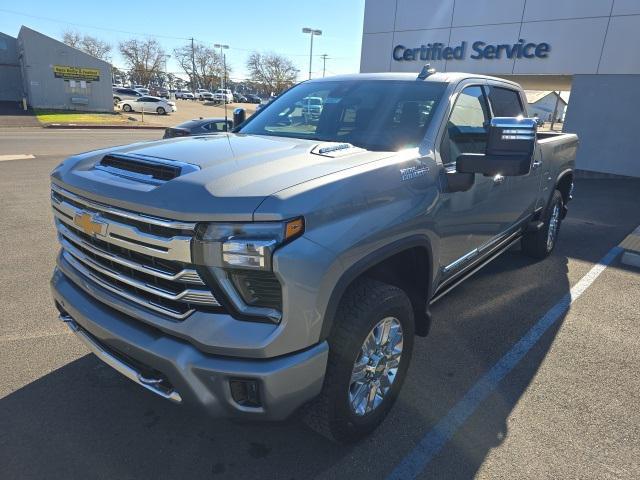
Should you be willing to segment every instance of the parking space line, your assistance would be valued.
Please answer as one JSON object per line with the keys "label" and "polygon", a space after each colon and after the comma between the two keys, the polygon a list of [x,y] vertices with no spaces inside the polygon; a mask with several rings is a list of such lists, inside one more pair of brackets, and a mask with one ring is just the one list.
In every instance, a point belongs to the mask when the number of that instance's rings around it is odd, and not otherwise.
{"label": "parking space line", "polygon": [[0,155],[0,162],[3,161],[19,160],[26,159],[31,159],[35,158],[35,156],[31,154],[8,154],[4,155]]}
{"label": "parking space line", "polygon": [[464,396],[419,442],[400,462],[388,476],[387,480],[405,479],[416,478],[426,467],[429,463],[480,405],[495,389],[503,378],[512,371],[521,360],[535,345],[549,328],[558,321],[574,301],[578,299],[606,268],[622,251],[621,246],[615,246],[549,310],[533,326],[501,359],[471,387]]}

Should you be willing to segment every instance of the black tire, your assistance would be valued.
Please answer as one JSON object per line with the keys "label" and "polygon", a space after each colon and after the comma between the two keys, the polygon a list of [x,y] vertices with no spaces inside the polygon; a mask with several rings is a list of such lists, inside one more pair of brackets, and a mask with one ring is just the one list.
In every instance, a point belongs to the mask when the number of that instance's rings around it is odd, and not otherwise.
{"label": "black tire", "polygon": [[563,208],[563,197],[559,190],[555,190],[548,204],[542,214],[540,219],[543,223],[542,229],[532,232],[527,232],[523,237],[521,242],[522,252],[526,255],[538,259],[543,259],[549,256],[553,251],[556,246],[561,224]]}
{"label": "black tire", "polygon": [[[409,298],[401,289],[375,280],[365,279],[358,281],[347,290],[339,306],[329,339],[329,355],[323,388],[319,396],[307,405],[302,412],[305,423],[323,436],[340,443],[347,443],[355,441],[371,432],[382,422],[393,405],[405,379],[412,352],[415,328],[413,311]],[[370,412],[358,415],[352,410],[349,397],[352,371],[355,363],[358,359],[365,340],[374,327],[382,320],[388,317],[393,317],[399,321],[402,331],[402,353],[396,375],[388,391],[383,397],[381,403]]]}
{"label": "black tire", "polygon": [[122,107],[122,110],[126,112],[130,112],[132,111],[132,107],[128,104],[124,104]]}
{"label": "black tire", "polygon": [[164,115],[166,114],[166,110],[162,107],[158,107],[156,110],[157,114],[160,115]]}

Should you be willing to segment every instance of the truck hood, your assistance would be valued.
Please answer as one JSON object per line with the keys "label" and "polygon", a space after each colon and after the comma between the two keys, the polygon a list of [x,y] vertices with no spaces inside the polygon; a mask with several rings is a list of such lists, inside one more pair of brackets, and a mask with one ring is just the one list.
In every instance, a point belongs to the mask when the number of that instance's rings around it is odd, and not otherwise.
{"label": "truck hood", "polygon": [[[178,220],[193,221],[248,221],[253,219],[253,213],[266,197],[289,187],[387,157],[391,152],[372,152],[344,144],[329,143],[280,137],[233,134],[219,134],[140,143],[89,152],[69,158],[52,172],[52,181],[73,192],[118,207]],[[160,184],[150,184],[104,171],[95,167],[108,153],[154,160],[174,161],[196,165],[196,170]]]}

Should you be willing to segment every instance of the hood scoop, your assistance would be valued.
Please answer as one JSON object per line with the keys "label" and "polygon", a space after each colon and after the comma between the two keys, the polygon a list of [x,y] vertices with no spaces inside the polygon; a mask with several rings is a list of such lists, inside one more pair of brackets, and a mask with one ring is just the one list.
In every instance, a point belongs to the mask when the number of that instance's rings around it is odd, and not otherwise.
{"label": "hood scoop", "polygon": [[114,175],[156,185],[163,183],[188,173],[199,170],[198,166],[191,164],[139,155],[122,155],[110,154],[105,156],[96,164],[95,169],[104,171]]}
{"label": "hood scoop", "polygon": [[311,151],[312,155],[313,154],[319,155],[331,158],[336,158],[357,153],[364,151],[362,148],[356,147],[349,143],[342,143],[328,142],[316,145]]}

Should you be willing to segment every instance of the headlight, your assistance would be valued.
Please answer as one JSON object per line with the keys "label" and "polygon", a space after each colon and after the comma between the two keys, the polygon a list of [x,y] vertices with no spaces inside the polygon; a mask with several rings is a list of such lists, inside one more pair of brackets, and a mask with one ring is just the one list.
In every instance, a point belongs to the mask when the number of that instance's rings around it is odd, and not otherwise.
{"label": "headlight", "polygon": [[271,270],[271,262],[273,251],[279,246],[301,235],[304,231],[304,223],[302,218],[298,218],[285,222],[261,222],[243,224],[231,223],[212,223],[207,225],[205,230],[201,237],[204,249],[204,259],[207,266],[236,269]]}
{"label": "headlight", "polygon": [[222,223],[200,224],[194,244],[194,254],[196,262],[206,268],[210,278],[212,288],[217,285],[226,293],[226,298],[239,313],[248,319],[253,317],[258,321],[280,322],[282,309],[282,288],[276,275],[272,270],[272,257],[276,249],[304,233],[304,221],[302,217],[284,222]]}

